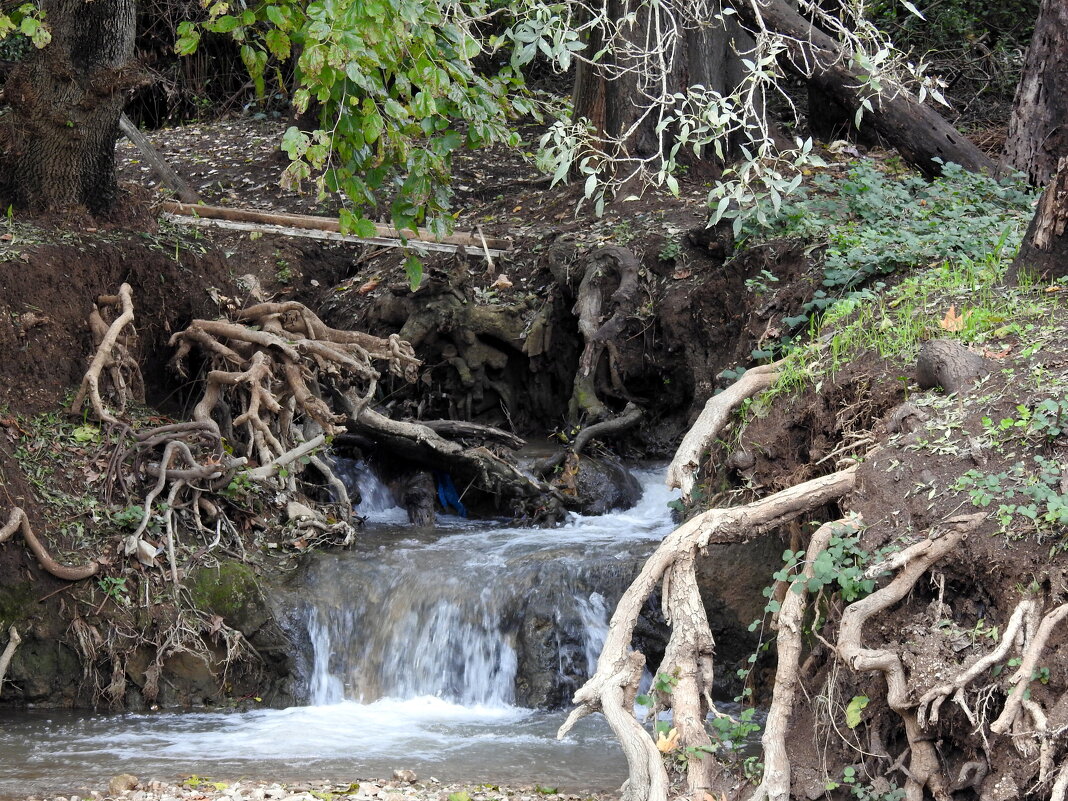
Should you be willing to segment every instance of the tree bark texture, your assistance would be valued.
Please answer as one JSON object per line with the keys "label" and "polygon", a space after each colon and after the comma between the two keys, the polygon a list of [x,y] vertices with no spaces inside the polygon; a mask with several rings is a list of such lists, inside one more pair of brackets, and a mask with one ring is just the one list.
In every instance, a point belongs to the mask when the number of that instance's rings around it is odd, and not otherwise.
{"label": "tree bark texture", "polygon": [[[892,97],[870,97],[872,110],[865,113],[865,120],[899,151],[905,160],[930,178],[941,173],[941,163],[954,162],[973,172],[995,172],[995,164],[937,113],[903,93]],[[840,102],[854,113],[863,99],[859,75],[847,66],[848,62],[837,43],[829,36],[821,32],[783,0],[754,0],[733,5],[745,25],[756,30],[763,26],[768,30],[786,37],[790,67],[795,70],[812,86]]]}
{"label": "tree bark texture", "polygon": [[1023,75],[1017,89],[1007,135],[1003,165],[1026,173],[1030,181],[1037,185],[1045,185],[1057,170],[1058,160],[1068,155],[1068,4],[1061,0],[1043,0],[1034,34],[1026,58]]}
{"label": "tree bark texture", "polygon": [[135,70],[131,67],[135,32],[135,1],[131,0],[44,0],[41,5],[53,38],[50,44],[13,69],[4,92],[13,110],[10,137],[16,183],[21,204],[43,210],[60,210],[83,207],[94,213],[106,212],[114,204],[117,194],[114,147],[119,134],[119,119],[124,103],[124,90],[134,85]]}
{"label": "tree bark texture", "polygon": [[1015,280],[1021,270],[1050,282],[1068,275],[1068,237],[1064,236],[1068,224],[1068,154],[1059,160],[1056,173],[1041,197],[1035,214],[1029,226],[1017,257],[1010,270],[1010,281]]}
{"label": "tree bark texture", "polygon": [[[657,152],[659,136],[655,129],[659,118],[653,113],[639,123],[640,118],[651,103],[649,96],[658,97],[665,93],[683,92],[691,86],[700,85],[726,95],[735,89],[745,75],[739,54],[753,49],[752,39],[733,18],[726,18],[724,25],[713,24],[687,29],[681,33],[675,52],[665,54],[667,75],[643,77],[639,71],[630,71],[610,81],[605,75],[635,67],[637,61],[622,53],[606,54],[601,66],[578,62],[573,92],[575,118],[587,117],[601,136],[616,139],[631,131],[621,142],[625,155],[643,157]],[[633,0],[608,0],[607,12],[611,19],[620,20],[629,13],[636,12],[636,21],[627,29],[626,40],[638,50],[648,49],[649,43],[657,44],[648,6],[637,8]],[[605,45],[598,32],[592,36],[586,51],[588,56],[598,53]],[[684,11],[677,8],[674,13],[682,15]]]}

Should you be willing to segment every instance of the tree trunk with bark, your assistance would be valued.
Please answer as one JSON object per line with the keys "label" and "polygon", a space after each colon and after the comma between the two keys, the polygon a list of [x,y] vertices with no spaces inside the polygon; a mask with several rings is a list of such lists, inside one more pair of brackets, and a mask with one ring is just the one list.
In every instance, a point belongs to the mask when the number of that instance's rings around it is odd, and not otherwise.
{"label": "tree trunk with bark", "polygon": [[1068,224],[1068,154],[1059,160],[1055,174],[1040,199],[1035,215],[1030,224],[1018,255],[1011,268],[1009,278],[1014,282],[1022,271],[1050,282],[1068,276],[1068,237],[1064,236]]}
{"label": "tree trunk with bark", "polygon": [[1033,184],[1045,185],[1057,170],[1058,160],[1068,154],[1068,5],[1062,0],[1044,0],[1028,52],[1022,77],[1016,93],[1006,141],[1003,165],[1026,173]]}
{"label": "tree trunk with bark", "polygon": [[[859,73],[850,68],[848,60],[835,40],[815,27],[784,0],[754,0],[734,5],[742,22],[753,30],[766,29],[782,36],[787,46],[787,65],[820,92],[834,99],[851,112],[855,112],[865,97]],[[865,113],[864,118],[889,144],[897,148],[905,160],[931,178],[941,173],[941,163],[954,162],[973,172],[995,172],[995,164],[943,118],[927,106],[921,105],[904,93],[893,96],[876,96],[868,98],[873,109]]]}
{"label": "tree trunk with bark", "polygon": [[137,72],[132,66],[136,20],[134,0],[44,0],[41,6],[52,35],[51,43],[13,70],[4,91],[13,111],[9,147],[19,199],[24,205],[41,210],[62,210],[83,207],[94,213],[106,212],[114,204],[117,194],[114,150],[126,89],[135,85]]}
{"label": "tree trunk with bark", "polygon": [[[578,62],[572,98],[576,118],[589,118],[600,136],[619,141],[625,154],[632,157],[644,157],[658,152],[660,137],[670,135],[670,131],[657,133],[658,116],[654,113],[641,119],[656,98],[700,85],[727,95],[741,82],[745,69],[738,54],[753,49],[752,38],[730,17],[723,24],[709,24],[681,30],[673,53],[667,44],[664,62],[667,74],[649,75],[640,68],[641,57],[632,57],[622,51],[631,45],[638,53],[649,49],[650,43],[663,45],[649,6],[634,9],[632,0],[609,0],[606,11],[610,19],[618,21],[631,12],[636,14],[634,23],[624,29],[625,43],[617,41],[616,52],[607,54],[599,65]],[[590,40],[587,55],[597,54],[606,44],[599,30]]]}

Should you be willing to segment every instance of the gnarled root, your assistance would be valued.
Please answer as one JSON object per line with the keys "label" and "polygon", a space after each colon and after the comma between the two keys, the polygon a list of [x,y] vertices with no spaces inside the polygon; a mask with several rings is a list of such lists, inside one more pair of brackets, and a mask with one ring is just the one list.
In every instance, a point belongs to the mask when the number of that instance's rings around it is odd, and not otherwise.
{"label": "gnarled root", "polygon": [[386,361],[391,372],[410,381],[416,378],[419,362],[409,344],[394,336],[384,339],[361,333],[331,329],[300,302],[258,304],[237,313],[237,323],[224,320],[194,320],[187,329],[174,335],[170,343],[178,348],[172,362],[181,373],[186,357],[195,346],[208,354],[213,368],[208,372],[205,394],[194,411],[194,419],[222,434],[212,415],[234,407],[240,410],[232,419],[229,435],[239,440],[246,456],[260,461],[253,478],[267,478],[277,474],[279,468],[309,455],[297,436],[299,417],[314,424],[323,434],[308,441],[339,433],[344,416],[335,413],[323,399],[322,385],[341,395],[358,385],[362,388],[359,404],[364,406],[373,394],[380,375],[373,362]]}
{"label": "gnarled root", "polygon": [[[131,329],[134,318],[132,290],[129,284],[123,283],[117,296],[99,296],[90,315],[89,324],[96,350],[71,405],[71,414],[79,415],[87,396],[98,420],[111,423],[118,423],[117,418],[105,409],[101,396],[101,382],[106,374],[119,414],[123,412],[129,400],[143,400],[144,386],[139,366],[129,350],[133,334],[123,332],[129,325]],[[121,313],[109,324],[105,323],[100,307],[121,306]]]}
{"label": "gnarled root", "polygon": [[777,379],[779,363],[750,368],[733,384],[721,393],[710,398],[696,421],[685,436],[668,468],[666,482],[668,487],[681,489],[684,497],[688,499],[695,483],[695,476],[700,467],[702,458],[728,422],[731,412],[745,400],[770,387]]}
{"label": "gnarled root", "polygon": [[870,618],[902,600],[912,589],[918,580],[932,565],[959,546],[968,533],[981,523],[986,514],[979,513],[946,520],[949,530],[937,538],[923,540],[894,555],[892,563],[902,571],[885,587],[846,607],[842,615],[837,647],[838,657],[856,672],[878,671],[884,674],[887,684],[887,703],[903,720],[910,749],[910,762],[905,782],[906,798],[910,801],[922,801],[926,786],[939,801],[949,801],[949,783],[942,772],[934,744],[919,725],[915,703],[911,699],[903,665],[898,654],[887,650],[866,649],[863,644],[863,628]]}
{"label": "gnarled root", "polygon": [[12,536],[16,530],[20,530],[26,543],[37,559],[42,568],[55,577],[69,581],[78,581],[95,575],[98,571],[100,566],[96,561],[81,567],[75,567],[64,565],[56,561],[48,552],[31,529],[28,517],[22,508],[16,507],[11,510],[7,523],[0,530],[0,544]]}
{"label": "gnarled root", "polygon": [[776,646],[777,663],[772,702],[769,710],[762,737],[764,773],[760,784],[750,797],[750,801],[790,801],[791,763],[787,752],[786,741],[798,678],[798,663],[802,647],[801,624],[804,613],[808,581],[814,574],[814,562],[826,547],[832,535],[845,527],[857,527],[861,521],[858,516],[823,524],[813,533],[805,554],[804,568],[797,584],[785,593],[779,613]]}
{"label": "gnarled root", "polygon": [[12,658],[16,649],[21,642],[21,638],[14,624],[12,624],[8,630],[9,638],[8,642],[0,656],[0,693],[2,693],[3,683]]}
{"label": "gnarled root", "polygon": [[[684,688],[680,696],[678,684],[671,698],[684,729],[679,735],[699,744],[703,741],[703,709],[711,708],[712,640],[695,581],[690,578],[696,553],[710,543],[743,542],[843,496],[854,487],[855,467],[812,480],[743,506],[710,510],[689,520],[666,537],[617,604],[594,675],[574,695],[576,705],[557,735],[562,738],[581,717],[602,710],[627,755],[630,779],[624,789],[624,801],[666,801],[667,774],[655,744],[634,718],[631,705],[637,684],[633,663],[644,658],[630,647],[640,609],[662,579],[673,631],[665,661]],[[698,798],[708,784],[711,765],[703,765],[688,775],[688,794]]]}
{"label": "gnarled root", "polygon": [[[578,318],[579,329],[585,341],[574,383],[569,412],[571,417],[576,420],[583,414],[595,420],[606,418],[610,412],[599,397],[596,378],[599,365],[606,349],[609,357],[608,367],[612,385],[617,394],[625,394],[615,360],[614,347],[636,305],[639,290],[638,275],[638,260],[630,250],[616,246],[607,246],[599,249],[589,256],[589,262],[579,287],[573,312]],[[608,297],[608,291],[615,275],[619,277],[615,290]],[[611,305],[611,317],[604,311],[606,301]]]}

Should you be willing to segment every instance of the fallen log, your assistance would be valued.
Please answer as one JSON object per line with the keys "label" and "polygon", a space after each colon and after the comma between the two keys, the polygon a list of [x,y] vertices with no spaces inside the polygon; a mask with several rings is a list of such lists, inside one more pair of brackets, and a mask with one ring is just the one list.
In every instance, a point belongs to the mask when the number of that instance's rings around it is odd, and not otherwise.
{"label": "fallen log", "polygon": [[375,224],[376,233],[375,237],[361,237],[342,233],[338,219],[308,215],[269,212],[247,209],[180,203],[166,200],[161,205],[167,219],[183,224],[220,227],[235,230],[244,230],[390,247],[402,247],[417,246],[428,250],[456,252],[462,248],[470,251],[469,255],[499,256],[511,251],[512,240],[485,237],[478,233],[459,232],[439,238],[427,229],[420,228],[415,231],[400,230],[388,225]]}
{"label": "fallen log", "polygon": [[865,111],[864,118],[887,142],[896,148],[907,162],[929,177],[939,176],[943,163],[954,162],[970,171],[996,174],[996,165],[962,134],[931,108],[917,102],[905,92],[869,96],[864,90],[865,81],[860,71],[849,68],[849,59],[835,40],[817,28],[784,0],[747,0],[732,4],[741,21],[753,31],[766,30],[781,37],[787,53],[786,65],[811,85],[840,102],[854,113],[866,98],[872,107]]}

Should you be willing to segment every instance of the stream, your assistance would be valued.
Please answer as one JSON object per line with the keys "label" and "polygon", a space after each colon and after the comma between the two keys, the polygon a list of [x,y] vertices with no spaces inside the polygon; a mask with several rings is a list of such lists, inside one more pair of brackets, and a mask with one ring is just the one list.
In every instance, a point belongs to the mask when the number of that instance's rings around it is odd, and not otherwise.
{"label": "stream", "polygon": [[413,769],[421,780],[540,784],[567,790],[615,790],[627,775],[623,756],[600,715],[582,720],[563,742],[554,737],[567,712],[527,709],[533,702],[565,702],[593,667],[617,599],[657,542],[672,529],[662,471],[637,471],[644,495],[635,508],[598,517],[575,517],[558,529],[525,529],[443,515],[433,529],[415,531],[362,464],[339,464],[343,480],[362,489],[367,527],[351,551],[314,554],[294,581],[286,612],[306,627],[308,648],[303,669],[309,690],[308,706],[243,712],[202,712],[111,715],[37,710],[0,713],[0,797],[82,792],[121,772],[170,781],[189,774],[221,778],[348,781],[389,775],[396,768]]}

